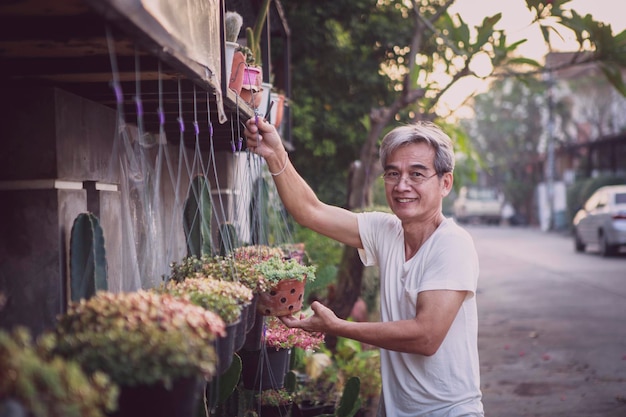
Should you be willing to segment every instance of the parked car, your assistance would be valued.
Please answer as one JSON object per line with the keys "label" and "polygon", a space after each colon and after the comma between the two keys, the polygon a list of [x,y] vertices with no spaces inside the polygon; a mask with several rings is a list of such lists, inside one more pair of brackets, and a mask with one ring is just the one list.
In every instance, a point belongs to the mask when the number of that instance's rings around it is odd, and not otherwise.
{"label": "parked car", "polygon": [[575,250],[582,253],[588,245],[597,245],[603,257],[618,254],[620,246],[626,246],[626,184],[620,185],[603,186],[593,193],[576,214],[573,220]]}
{"label": "parked car", "polygon": [[460,223],[465,223],[478,221],[482,223],[499,224],[501,219],[502,202],[499,197],[498,191],[492,188],[472,187],[465,186],[460,189],[459,194],[453,205],[454,217]]}

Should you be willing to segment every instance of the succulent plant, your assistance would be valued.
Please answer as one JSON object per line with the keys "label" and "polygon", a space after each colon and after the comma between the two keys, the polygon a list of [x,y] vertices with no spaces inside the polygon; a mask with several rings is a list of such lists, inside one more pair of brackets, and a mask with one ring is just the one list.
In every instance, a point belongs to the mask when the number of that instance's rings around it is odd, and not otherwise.
{"label": "succulent plant", "polygon": [[295,395],[293,392],[291,392],[284,388],[278,389],[269,389],[260,391],[255,397],[258,403],[263,406],[276,406],[287,405],[293,402]]}
{"label": "succulent plant", "polygon": [[274,256],[254,266],[255,270],[263,276],[269,286],[276,284],[281,281],[287,279],[296,279],[300,281],[304,280],[306,278],[309,283],[315,280],[315,275],[316,267],[311,265],[305,265],[301,264],[295,259],[284,259],[278,256]]}
{"label": "succulent plant", "polygon": [[211,278],[213,277],[200,277],[196,278],[189,278],[179,282],[171,282],[161,287],[159,291],[171,294],[180,297],[185,297],[190,300],[193,304],[200,306],[217,314],[223,319],[226,324],[232,324],[238,321],[244,306],[251,302],[253,295],[251,290],[242,284]]}
{"label": "succulent plant", "polygon": [[99,292],[89,300],[70,304],[67,313],[60,316],[55,331],[59,340],[54,350],[61,355],[76,360],[89,372],[102,371],[108,374],[116,384],[128,386],[161,383],[168,387],[178,378],[203,375],[208,380],[215,374],[217,357],[211,343],[217,338],[225,335],[224,321],[216,314],[181,298],[149,291],[140,290],[136,292],[124,293]]}
{"label": "succulent plant", "polygon": [[[282,323],[277,317],[268,317],[266,320],[265,343],[268,347],[279,349],[299,348],[308,351],[314,351],[320,348],[324,341],[324,333],[309,332],[298,328],[289,328]],[[300,318],[304,318],[303,314]]]}
{"label": "succulent plant", "polygon": [[56,339],[53,334],[43,334],[34,342],[27,328],[17,327],[10,333],[0,330],[0,405],[0,411],[4,408],[22,409],[24,415],[36,417],[104,417],[106,412],[115,411],[119,390],[106,374],[99,372],[87,375],[77,362],[59,357],[52,354]]}

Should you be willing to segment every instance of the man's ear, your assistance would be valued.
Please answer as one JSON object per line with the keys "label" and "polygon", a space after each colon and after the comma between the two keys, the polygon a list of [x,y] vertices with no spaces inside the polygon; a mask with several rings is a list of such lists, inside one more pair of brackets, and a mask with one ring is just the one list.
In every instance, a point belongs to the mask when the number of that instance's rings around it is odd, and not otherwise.
{"label": "man's ear", "polygon": [[452,172],[448,172],[443,175],[442,187],[441,191],[442,197],[445,197],[451,192],[453,184],[453,174]]}

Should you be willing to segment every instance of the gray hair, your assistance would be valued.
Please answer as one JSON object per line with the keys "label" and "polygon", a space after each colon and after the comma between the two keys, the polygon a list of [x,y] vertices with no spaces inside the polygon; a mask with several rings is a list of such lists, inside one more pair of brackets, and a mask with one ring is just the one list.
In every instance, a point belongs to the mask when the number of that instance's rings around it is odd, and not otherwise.
{"label": "gray hair", "polygon": [[379,151],[380,159],[383,169],[385,169],[388,157],[396,150],[400,147],[415,143],[425,143],[435,150],[434,165],[435,172],[440,176],[447,172],[453,172],[455,164],[455,160],[453,143],[449,136],[442,131],[440,127],[431,122],[424,121],[420,121],[412,124],[396,127],[384,137]]}

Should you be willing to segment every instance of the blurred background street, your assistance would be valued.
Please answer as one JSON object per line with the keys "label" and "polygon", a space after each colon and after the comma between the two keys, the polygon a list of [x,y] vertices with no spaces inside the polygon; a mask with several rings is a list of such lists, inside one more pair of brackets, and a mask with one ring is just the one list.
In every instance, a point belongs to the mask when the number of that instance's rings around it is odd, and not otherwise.
{"label": "blurred background street", "polygon": [[481,377],[486,415],[490,417],[611,417],[626,416],[626,253],[604,259],[591,247],[584,253],[575,253],[572,237],[565,233],[547,233],[534,228],[498,227],[470,225],[466,227],[474,238],[481,262],[478,297],[479,319],[479,347],[481,358]]}

